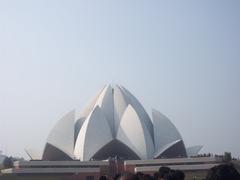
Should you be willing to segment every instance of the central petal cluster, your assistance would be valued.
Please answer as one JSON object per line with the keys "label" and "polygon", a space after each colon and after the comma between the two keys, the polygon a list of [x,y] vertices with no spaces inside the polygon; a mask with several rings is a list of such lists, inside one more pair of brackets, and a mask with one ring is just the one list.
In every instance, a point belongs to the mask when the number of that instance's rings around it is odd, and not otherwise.
{"label": "central petal cluster", "polygon": [[[114,88],[109,85],[104,88],[89,104],[83,111],[76,123],[75,136],[76,141],[75,144],[74,154],[77,159],[86,160],[93,158],[107,158],[106,155],[112,156],[123,155],[125,150],[124,145],[128,150],[127,158],[135,158],[144,159],[151,158],[154,152],[153,133],[153,125],[148,115],[142,106],[134,96],[124,88],[120,86],[115,86]],[[123,152],[113,152],[111,144],[113,144],[123,150]],[[109,148],[105,148],[105,152],[99,152],[105,145]]]}
{"label": "central petal cluster", "polygon": [[76,119],[74,111],[73,111],[64,116],[56,125],[50,133],[48,137],[42,157],[43,160],[63,160],[78,159],[82,161],[87,161],[92,159],[101,160],[117,156],[126,159],[148,159],[164,157],[184,157],[187,155],[183,141],[180,134],[173,124],[166,117],[156,110],[153,110],[152,121],[143,107],[139,102],[128,90],[121,86],[116,85],[113,87],[109,85],[103,88],[85,107]]}

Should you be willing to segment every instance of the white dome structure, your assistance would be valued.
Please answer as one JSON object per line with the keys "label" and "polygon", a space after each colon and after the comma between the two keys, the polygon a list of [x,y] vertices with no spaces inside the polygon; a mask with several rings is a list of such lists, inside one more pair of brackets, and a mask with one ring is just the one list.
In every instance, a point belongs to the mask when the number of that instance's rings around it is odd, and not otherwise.
{"label": "white dome structure", "polygon": [[125,159],[146,159],[163,158],[186,157],[187,153],[182,137],[176,128],[167,117],[156,110],[152,110],[152,120],[138,100],[126,89],[122,86],[114,85],[116,86],[107,85],[87,104],[78,117],[74,117],[76,112],[72,111],[65,115],[55,126],[49,134],[42,156],[42,160],[78,160],[82,161],[97,160],[102,160],[117,156],[117,157]]}

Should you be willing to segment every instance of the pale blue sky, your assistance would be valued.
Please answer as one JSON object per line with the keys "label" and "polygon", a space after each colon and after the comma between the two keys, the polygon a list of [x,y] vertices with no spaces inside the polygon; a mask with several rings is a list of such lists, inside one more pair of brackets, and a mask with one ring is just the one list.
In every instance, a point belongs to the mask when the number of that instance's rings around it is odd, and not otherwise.
{"label": "pale blue sky", "polygon": [[50,130],[61,116],[74,108],[78,110],[106,83],[118,83],[123,85],[137,97],[150,113],[153,107],[168,116],[181,132],[187,146],[199,144],[205,145],[201,152],[223,153],[225,151],[231,151],[235,157],[240,157],[239,131],[240,125],[240,0],[235,0],[168,1],[135,0],[129,1],[108,1],[104,0],[98,1],[62,1],[57,0],[25,1],[0,0],[0,145],[0,149],[8,154],[26,157],[24,148],[39,148],[43,145]]}

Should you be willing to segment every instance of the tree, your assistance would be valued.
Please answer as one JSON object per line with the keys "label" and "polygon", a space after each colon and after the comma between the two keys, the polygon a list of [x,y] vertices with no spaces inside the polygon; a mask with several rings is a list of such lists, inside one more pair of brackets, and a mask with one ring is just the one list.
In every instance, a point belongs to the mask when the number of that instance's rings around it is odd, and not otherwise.
{"label": "tree", "polygon": [[3,162],[3,167],[6,168],[12,168],[13,166],[13,158],[11,157],[6,157]]}

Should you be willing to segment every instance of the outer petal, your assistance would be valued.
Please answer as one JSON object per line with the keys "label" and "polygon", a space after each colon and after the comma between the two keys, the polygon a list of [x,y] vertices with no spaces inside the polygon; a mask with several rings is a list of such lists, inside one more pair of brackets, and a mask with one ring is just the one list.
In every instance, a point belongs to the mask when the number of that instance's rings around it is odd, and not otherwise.
{"label": "outer petal", "polygon": [[[165,146],[179,140],[183,138],[181,136],[177,129],[168,118],[156,110],[153,110],[152,113],[154,128],[155,149],[155,152],[159,152]],[[185,146],[182,147],[185,149]]]}
{"label": "outer petal", "polygon": [[41,160],[42,156],[42,152],[36,151],[38,150],[29,149],[25,149],[25,151],[32,161],[33,160]]}
{"label": "outer petal", "polygon": [[180,139],[178,140],[173,142],[166,145],[159,150],[159,152],[155,153],[154,158],[161,158],[159,157],[168,158],[185,157],[187,156],[186,154],[186,150],[182,139]]}
{"label": "outer petal", "polygon": [[48,146],[48,144],[54,147],[67,155],[71,158],[73,158],[74,137],[74,125],[75,111],[71,111],[62,118],[55,126],[50,133],[47,139],[47,143],[44,150],[43,155],[45,159],[51,159],[51,153],[48,152],[47,144]]}
{"label": "outer petal", "polygon": [[72,157],[64,152],[58,148],[51,144],[47,143],[45,146],[45,148],[44,152],[42,156],[42,160],[53,161],[63,161],[67,160],[68,161],[73,159]]}
{"label": "outer petal", "polygon": [[95,96],[91,99],[90,100],[80,113],[81,114],[77,116],[77,119],[75,123],[74,139],[74,143],[76,143],[76,139],[83,124],[86,119],[87,116],[92,112],[96,105],[96,103],[98,100],[103,91],[106,87],[105,85],[104,88],[97,92]]}
{"label": "outer petal", "polygon": [[112,106],[111,105],[113,104],[109,103],[109,100],[107,100],[112,98],[110,92],[109,94],[109,89],[112,88],[108,85],[109,86],[104,86],[104,88],[99,91],[87,104],[83,110],[81,111],[80,115],[75,123],[75,134],[74,132],[75,141],[74,141],[76,144],[76,139],[83,124],[86,119],[87,116],[93,111],[96,106],[99,106],[105,110],[104,112],[108,115],[112,113],[112,118],[111,120],[111,115],[109,119],[109,124],[111,124],[111,122],[113,127],[113,111],[112,109],[111,111]]}
{"label": "outer petal", "polygon": [[147,113],[141,104],[136,97],[132,94],[126,89],[122,86],[120,86],[121,89],[125,97],[125,98],[130,105],[134,108],[138,115],[142,120],[143,123],[144,121],[146,128],[147,126],[147,128],[151,135],[152,139],[154,139],[153,130],[153,125],[151,120]]}
{"label": "outer petal", "polygon": [[95,153],[101,149],[101,148],[112,140],[112,134],[107,121],[100,107],[97,106],[93,111],[87,118],[83,124],[83,125],[80,131],[77,139],[76,142],[74,153],[76,157],[77,158],[83,161],[87,161],[91,159]]}
{"label": "outer petal", "polygon": [[196,146],[189,147],[185,150],[187,150],[187,154],[189,157],[193,156],[197,156],[199,152],[203,147],[202,145],[198,145]]}
{"label": "outer petal", "polygon": [[146,159],[151,158],[154,150],[154,147],[152,139],[150,134],[147,128],[131,105],[129,105],[123,115],[117,135],[117,139],[122,142],[135,152],[141,159]]}

